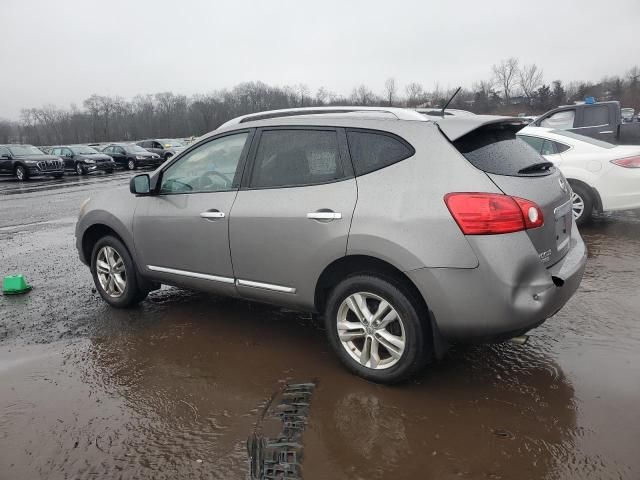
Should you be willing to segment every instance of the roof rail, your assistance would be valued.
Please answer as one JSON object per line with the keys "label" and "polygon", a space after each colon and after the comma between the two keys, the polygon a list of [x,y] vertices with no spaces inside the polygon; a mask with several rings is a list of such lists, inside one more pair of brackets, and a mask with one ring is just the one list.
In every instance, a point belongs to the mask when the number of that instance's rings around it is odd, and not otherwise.
{"label": "roof rail", "polygon": [[370,107],[348,106],[330,106],[328,107],[306,107],[283,109],[259,112],[245,115],[234,118],[222,124],[219,128],[222,128],[247,122],[282,117],[302,115],[311,115],[341,113],[364,112],[375,112],[388,113],[396,117],[397,120],[429,121],[425,116],[413,110],[394,107]]}

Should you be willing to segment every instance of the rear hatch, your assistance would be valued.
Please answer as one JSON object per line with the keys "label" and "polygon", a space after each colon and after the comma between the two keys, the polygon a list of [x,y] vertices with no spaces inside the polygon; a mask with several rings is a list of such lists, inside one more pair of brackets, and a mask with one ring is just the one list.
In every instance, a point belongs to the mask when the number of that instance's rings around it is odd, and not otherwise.
{"label": "rear hatch", "polygon": [[482,116],[455,119],[443,119],[436,122],[442,131],[464,157],[473,165],[484,172],[503,193],[535,202],[543,212],[544,224],[540,227],[526,230],[543,263],[548,267],[562,259],[569,249],[571,230],[573,226],[570,189],[567,182],[559,170],[523,141],[517,138],[515,133],[527,124],[518,118]]}

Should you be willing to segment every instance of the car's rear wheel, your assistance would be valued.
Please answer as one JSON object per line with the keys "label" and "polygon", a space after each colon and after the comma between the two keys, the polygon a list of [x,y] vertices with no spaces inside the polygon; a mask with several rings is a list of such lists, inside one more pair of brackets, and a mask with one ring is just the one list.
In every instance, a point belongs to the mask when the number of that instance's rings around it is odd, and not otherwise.
{"label": "car's rear wheel", "polygon": [[29,179],[28,178],[28,173],[25,167],[21,165],[17,165],[15,169],[14,173],[17,180],[21,181]]}
{"label": "car's rear wheel", "polygon": [[579,226],[583,225],[591,219],[593,208],[593,200],[591,194],[586,187],[580,184],[572,184],[572,203],[573,217],[577,225]]}
{"label": "car's rear wheel", "polygon": [[83,165],[79,162],[75,164],[77,165],[76,166],[75,169],[77,174],[80,175],[80,176],[85,174],[86,172]]}
{"label": "car's rear wheel", "polygon": [[429,327],[421,305],[407,289],[386,279],[366,274],[362,274],[347,278],[335,287],[329,297],[325,314],[325,323],[329,340],[334,350],[348,369],[366,379],[381,383],[394,383],[404,380],[417,372],[425,363],[429,356],[430,345],[426,333]]}
{"label": "car's rear wheel", "polygon": [[119,239],[112,236],[107,236],[100,239],[95,245],[92,252],[91,271],[96,288],[103,299],[112,306],[119,308],[129,307],[141,301],[147,296],[148,292],[141,289],[138,285],[134,262],[126,248]]}
{"label": "car's rear wheel", "polygon": [[130,170],[135,170],[137,166],[135,160],[131,159],[129,161],[128,159],[127,168]]}

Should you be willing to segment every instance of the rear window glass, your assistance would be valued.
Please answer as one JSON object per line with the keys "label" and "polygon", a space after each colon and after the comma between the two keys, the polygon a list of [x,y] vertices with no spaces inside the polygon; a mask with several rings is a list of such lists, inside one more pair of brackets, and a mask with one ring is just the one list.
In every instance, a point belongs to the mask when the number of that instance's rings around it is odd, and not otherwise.
{"label": "rear window glass", "polygon": [[356,175],[363,175],[396,163],[413,155],[414,149],[399,139],[387,134],[365,131],[351,130],[347,132],[349,149],[353,162]]}
{"label": "rear window glass", "polygon": [[[475,130],[457,140],[453,143],[457,150],[475,167],[487,173],[510,176],[518,176],[521,170],[531,166],[545,161],[543,157],[526,143],[516,137],[516,129],[505,126],[488,125]],[[550,171],[539,171],[542,176]]]}

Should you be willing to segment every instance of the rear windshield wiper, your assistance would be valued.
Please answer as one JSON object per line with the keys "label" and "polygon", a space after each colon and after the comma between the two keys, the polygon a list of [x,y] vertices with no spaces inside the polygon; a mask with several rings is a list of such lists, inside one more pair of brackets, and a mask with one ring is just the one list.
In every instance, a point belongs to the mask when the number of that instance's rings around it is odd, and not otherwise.
{"label": "rear windshield wiper", "polygon": [[521,169],[516,173],[521,174],[525,174],[538,172],[542,171],[546,171],[553,167],[553,163],[546,161],[532,164],[524,168]]}

